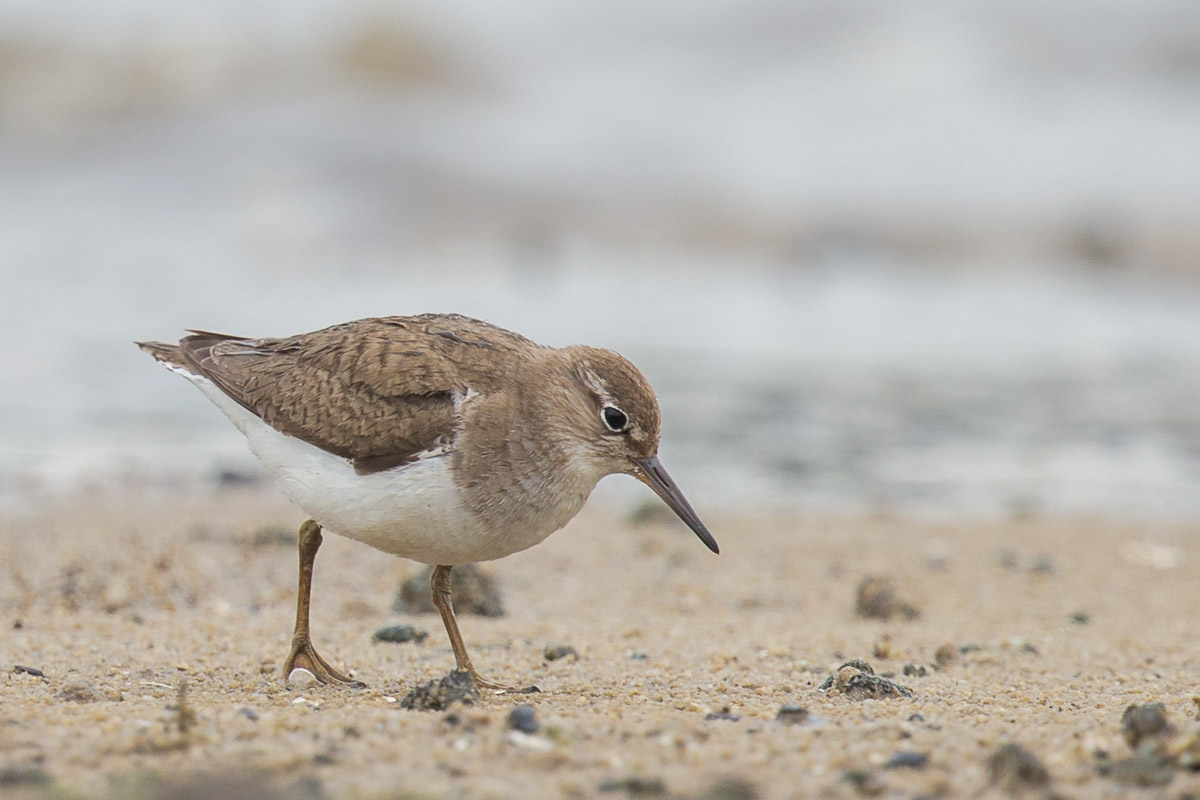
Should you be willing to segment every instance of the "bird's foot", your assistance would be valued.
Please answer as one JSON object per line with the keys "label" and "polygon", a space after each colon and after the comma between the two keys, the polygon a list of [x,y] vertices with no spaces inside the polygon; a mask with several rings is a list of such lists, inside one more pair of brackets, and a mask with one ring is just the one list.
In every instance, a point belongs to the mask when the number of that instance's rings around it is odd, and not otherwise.
{"label": "bird's foot", "polygon": [[510,686],[490,681],[484,678],[472,668],[469,671],[476,688],[483,692],[488,692],[498,695],[532,694],[541,692],[540,688],[535,685],[523,687]]}
{"label": "bird's foot", "polygon": [[332,667],[319,655],[308,638],[297,638],[293,640],[291,651],[285,662],[283,671],[285,680],[289,679],[295,671],[302,670],[312,675],[318,682],[327,684],[331,683],[347,685],[356,688],[364,688],[366,684],[350,677]]}

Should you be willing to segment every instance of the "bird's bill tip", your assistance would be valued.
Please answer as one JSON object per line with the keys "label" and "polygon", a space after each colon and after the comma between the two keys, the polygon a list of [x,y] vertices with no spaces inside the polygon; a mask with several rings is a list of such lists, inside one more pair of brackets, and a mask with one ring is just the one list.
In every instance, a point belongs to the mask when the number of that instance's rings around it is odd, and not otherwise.
{"label": "bird's bill tip", "polygon": [[668,506],[697,536],[712,552],[719,553],[718,544],[656,456],[634,460],[636,468],[634,475],[653,490]]}

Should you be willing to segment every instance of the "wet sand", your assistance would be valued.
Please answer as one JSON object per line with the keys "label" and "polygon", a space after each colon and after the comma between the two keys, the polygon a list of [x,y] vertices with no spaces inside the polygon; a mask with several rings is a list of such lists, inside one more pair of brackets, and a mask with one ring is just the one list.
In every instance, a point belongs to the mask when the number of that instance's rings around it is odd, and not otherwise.
{"label": "wet sand", "polygon": [[[1018,742],[1039,760],[1052,781],[1031,790],[1073,797],[1127,797],[1131,785],[1097,769],[1131,755],[1120,721],[1127,706],[1162,701],[1180,750],[1194,730],[1200,661],[1200,525],[1029,518],[991,521],[707,515],[724,552],[714,557],[680,524],[656,517],[638,524],[595,502],[566,529],[531,551],[485,566],[501,583],[507,615],[459,619],[478,668],[494,680],[540,686],[541,695],[488,697],[447,712],[403,710],[400,701],[416,684],[446,675],[454,662],[438,617],[391,611],[398,583],[421,568],[329,534],[317,561],[313,637],[325,658],[369,684],[365,689],[286,684],[278,673],[290,640],[296,570],[293,537],[301,515],[272,493],[244,489],[185,499],[125,497],[78,500],[0,522],[0,797],[168,797],[162,783],[244,776],[243,794],[297,797],[707,797],[1004,796],[988,761],[1004,743]],[[832,670],[856,657],[914,691],[913,698],[860,699],[818,688]],[[856,591],[868,575],[885,577],[919,616],[872,620],[856,613]],[[1143,794],[1200,792],[1199,774],[1169,767],[1161,772],[1116,771],[1127,781],[1172,780]],[[373,643],[375,630],[399,622],[429,631],[421,643]],[[537,733],[520,733],[506,723],[512,709],[532,705]],[[237,796],[235,787],[200,783],[191,796]],[[544,659],[549,644],[571,645],[579,658]],[[804,707],[795,725],[776,719],[785,704]]]}

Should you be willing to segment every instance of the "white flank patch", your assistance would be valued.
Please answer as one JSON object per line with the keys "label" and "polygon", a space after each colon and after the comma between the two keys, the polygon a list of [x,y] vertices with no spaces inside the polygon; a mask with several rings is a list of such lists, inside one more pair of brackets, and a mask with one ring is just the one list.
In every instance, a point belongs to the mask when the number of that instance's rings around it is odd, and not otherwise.
{"label": "white flank patch", "polygon": [[499,558],[535,544],[551,532],[524,531],[507,537],[503,531],[489,531],[464,504],[450,473],[451,459],[443,453],[431,454],[409,464],[373,474],[357,475],[349,461],[272,428],[203,377],[178,369],[224,412],[246,437],[253,452],[277,480],[283,492],[323,527],[388,553],[426,563],[451,565]]}

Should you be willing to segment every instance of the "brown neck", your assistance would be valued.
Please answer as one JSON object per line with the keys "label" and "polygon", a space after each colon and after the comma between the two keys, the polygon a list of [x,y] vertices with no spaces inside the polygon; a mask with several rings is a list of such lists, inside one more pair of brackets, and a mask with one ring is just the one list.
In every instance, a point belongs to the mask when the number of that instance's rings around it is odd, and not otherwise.
{"label": "brown neck", "polygon": [[581,391],[570,363],[569,351],[546,348],[534,352],[517,367],[521,379],[507,381],[503,390],[468,401],[464,407],[464,426],[454,454],[457,479],[469,508],[495,529],[530,526],[548,533],[560,527],[578,511],[601,476],[584,456],[575,426],[588,397]]}

